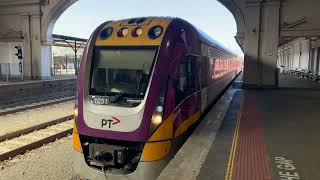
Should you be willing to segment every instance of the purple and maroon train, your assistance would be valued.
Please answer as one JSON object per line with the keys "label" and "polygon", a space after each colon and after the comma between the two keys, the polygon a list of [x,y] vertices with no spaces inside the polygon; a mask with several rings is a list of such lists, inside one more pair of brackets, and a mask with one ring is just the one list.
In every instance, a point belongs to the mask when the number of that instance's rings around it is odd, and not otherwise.
{"label": "purple and maroon train", "polygon": [[78,82],[78,96],[75,112],[75,123],[73,133],[75,156],[75,162],[74,167],[80,179],[105,179],[106,177],[132,179],[155,179],[181,146],[201,115],[236,76],[242,68],[242,61],[235,55],[210,38],[186,21],[176,18],[142,17],[104,23],[97,28],[89,40],[82,59]]}

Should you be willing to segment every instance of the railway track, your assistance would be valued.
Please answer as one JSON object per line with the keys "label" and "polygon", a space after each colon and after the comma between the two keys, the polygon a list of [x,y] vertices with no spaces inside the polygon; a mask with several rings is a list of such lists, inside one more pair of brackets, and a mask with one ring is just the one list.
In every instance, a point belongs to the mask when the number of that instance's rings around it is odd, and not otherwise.
{"label": "railway track", "polygon": [[27,131],[14,132],[11,136],[7,136],[4,141],[3,136],[0,140],[0,161],[6,160],[28,151],[42,146],[43,145],[56,140],[56,139],[64,137],[72,133],[72,122],[73,124],[72,116],[66,116],[68,117],[61,118],[57,120],[49,122],[29,128]]}

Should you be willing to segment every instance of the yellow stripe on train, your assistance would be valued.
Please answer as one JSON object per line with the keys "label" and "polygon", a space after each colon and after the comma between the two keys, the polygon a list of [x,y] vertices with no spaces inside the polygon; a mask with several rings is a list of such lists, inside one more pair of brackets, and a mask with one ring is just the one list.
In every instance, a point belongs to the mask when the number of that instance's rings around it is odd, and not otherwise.
{"label": "yellow stripe on train", "polygon": [[159,160],[165,157],[169,154],[171,146],[171,140],[166,140],[168,141],[151,142],[147,142],[144,147],[143,151],[142,156],[143,161],[147,161],[146,162],[150,161],[154,161]]}
{"label": "yellow stripe on train", "polygon": [[[172,20],[173,19],[165,18],[149,18],[144,22],[146,23],[128,25],[128,21],[130,21],[131,20],[118,21],[112,22],[106,25],[105,26],[101,31],[106,28],[110,27],[114,28],[111,36],[106,39],[101,39],[100,35],[97,37],[95,45],[98,46],[141,46],[150,45],[159,46],[161,43],[167,28]],[[163,27],[163,32],[160,37],[155,39],[151,39],[148,35],[149,28],[159,25]],[[142,32],[140,36],[134,37],[131,33],[138,27],[142,28]],[[128,30],[128,34],[122,37],[118,35],[119,30],[123,29],[121,28],[127,28]]]}
{"label": "yellow stripe on train", "polygon": [[189,117],[179,126],[175,132],[174,138],[175,136],[175,138],[179,136],[185,132],[186,132],[188,128],[192,126],[199,118],[201,113],[199,112],[201,111],[199,111],[195,113]]}
{"label": "yellow stripe on train", "polygon": [[[166,119],[154,133],[145,145],[142,155],[143,161],[154,161],[159,160],[165,157],[169,152],[171,147],[171,143],[172,139],[174,115],[172,114]],[[198,111],[185,120],[177,129],[174,136],[175,138],[181,135],[200,118],[200,111]]]}

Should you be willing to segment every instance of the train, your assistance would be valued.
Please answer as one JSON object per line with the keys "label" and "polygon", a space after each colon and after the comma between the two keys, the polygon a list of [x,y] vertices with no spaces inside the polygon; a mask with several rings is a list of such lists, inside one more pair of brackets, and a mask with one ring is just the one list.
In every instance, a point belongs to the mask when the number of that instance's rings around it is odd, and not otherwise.
{"label": "train", "polygon": [[168,17],[140,17],[114,21],[108,21],[100,25],[93,33],[89,39],[82,56],[78,78],[77,98],[75,106],[73,135],[74,165],[77,179],[155,179],[174,156],[190,134],[191,130],[199,123],[201,117],[224,90],[234,79],[241,70],[243,65],[241,59],[197,28],[183,19]]}

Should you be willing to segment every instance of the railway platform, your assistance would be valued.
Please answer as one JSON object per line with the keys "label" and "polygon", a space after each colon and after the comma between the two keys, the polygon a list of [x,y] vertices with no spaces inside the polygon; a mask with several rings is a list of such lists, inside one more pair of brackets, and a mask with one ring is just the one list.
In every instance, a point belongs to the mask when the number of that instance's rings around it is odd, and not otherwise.
{"label": "railway platform", "polygon": [[76,79],[72,77],[67,78],[55,79],[49,80],[17,82],[13,82],[8,84],[0,84],[0,114],[4,114],[8,111],[15,111],[20,110],[29,105],[33,107],[37,106],[42,106],[44,103],[49,104],[56,103],[56,101],[62,102],[68,100],[73,99],[76,93],[76,89],[77,85]]}
{"label": "railway platform", "polygon": [[8,81],[5,79],[1,78],[0,81],[0,86],[7,85],[15,84],[28,83],[36,82],[47,81],[61,80],[68,79],[77,79],[77,76],[75,75],[59,75],[55,76],[52,76],[50,80],[25,80],[24,78],[24,80],[17,78],[13,79],[9,79]]}
{"label": "railway platform", "polygon": [[318,108],[320,104],[320,92],[307,90],[285,90],[263,91],[254,91],[241,91],[236,93],[225,120],[220,128],[217,138],[209,152],[198,177],[200,179],[250,179],[254,180],[277,179],[319,179],[320,175],[318,171],[319,167],[320,158],[317,153],[320,151],[320,144],[318,140],[320,133],[318,130],[320,128]]}
{"label": "railway platform", "polygon": [[[220,107],[221,103],[226,101],[223,97],[219,101],[202,121],[195,131],[160,176],[159,179],[180,179],[180,177],[189,179],[210,180],[214,179],[237,180],[295,180],[304,179],[311,180],[320,179],[320,157],[318,154],[320,151],[320,144],[319,140],[320,134],[320,123],[319,119],[320,115],[320,92],[316,85],[303,79],[298,79],[287,75],[283,75],[281,80],[291,87],[266,90],[248,90],[242,89],[235,85],[231,86],[224,96],[231,96],[230,103],[226,103]],[[216,126],[209,126],[212,122]],[[180,165],[177,163],[182,160]]]}

